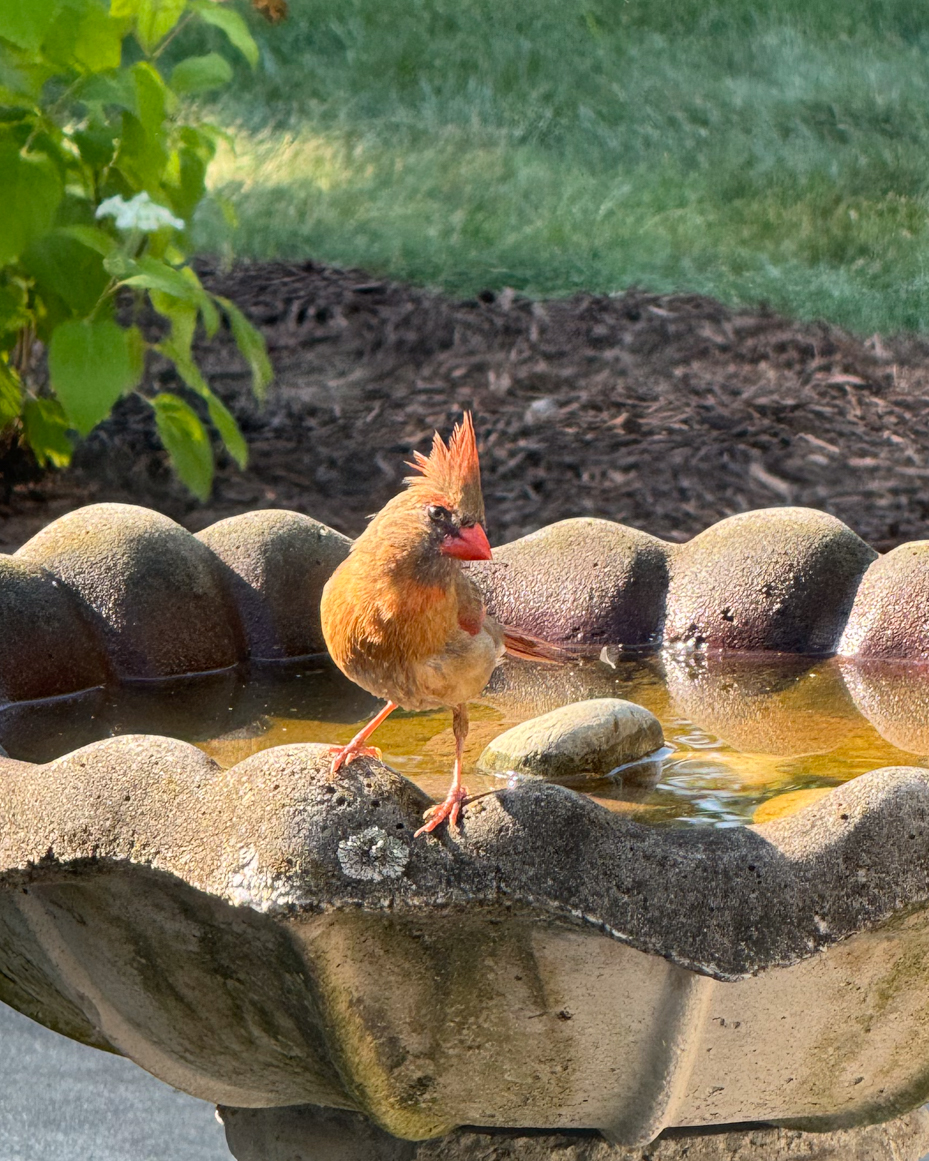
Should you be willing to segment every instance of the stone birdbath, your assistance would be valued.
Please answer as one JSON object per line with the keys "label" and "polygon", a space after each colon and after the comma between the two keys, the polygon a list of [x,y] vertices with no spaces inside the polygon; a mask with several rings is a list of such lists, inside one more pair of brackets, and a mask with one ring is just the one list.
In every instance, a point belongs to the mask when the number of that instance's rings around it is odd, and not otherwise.
{"label": "stone birdbath", "polygon": [[[929,1149],[929,981],[929,769],[887,764],[821,792],[807,809],[752,826],[651,825],[531,769],[470,804],[460,830],[412,840],[429,797],[414,782],[377,760],[356,761],[331,783],[323,744],[271,745],[224,767],[201,746],[146,730],[61,747],[55,725],[120,690],[137,702],[165,683],[203,711],[202,688],[222,707],[235,681],[320,654],[319,590],[349,546],[341,535],[295,512],[258,512],[225,520],[194,536],[158,513],[122,505],[96,505],[60,518],[0,565],[0,722],[11,756],[0,758],[0,1000],[72,1039],[127,1056],[162,1080],[219,1106],[232,1153],[242,1161],[469,1158],[659,1161],[794,1157],[915,1161]],[[523,628],[602,659],[562,671],[501,677],[490,702],[520,699],[522,718],[612,696],[627,656],[658,658],[669,695],[756,755],[803,752],[812,730],[798,681],[826,657],[838,705],[830,719],[854,751],[854,721],[867,720],[897,750],[921,744],[919,666],[929,660],[929,542],[878,555],[840,522],[813,510],[777,509],[729,518],[679,547],[605,520],[567,520],[495,551],[495,562],[475,569],[491,609]],[[645,710],[633,709],[636,756],[649,755],[663,740]],[[755,653],[777,662],[762,682],[738,674]]]}

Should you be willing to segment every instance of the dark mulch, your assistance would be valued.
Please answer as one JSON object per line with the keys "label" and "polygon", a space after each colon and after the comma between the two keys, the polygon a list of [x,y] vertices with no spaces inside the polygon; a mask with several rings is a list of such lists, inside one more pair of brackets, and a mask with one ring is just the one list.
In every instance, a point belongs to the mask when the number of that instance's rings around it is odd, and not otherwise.
{"label": "dark mulch", "polygon": [[[308,263],[247,265],[228,273],[202,268],[210,287],[236,300],[264,330],[278,377],[267,406],[260,408],[249,398],[247,373],[226,335],[200,349],[213,385],[234,409],[248,437],[252,459],[245,474],[223,462],[212,501],[198,506],[173,481],[154,436],[149,409],[130,399],[85,444],[69,472],[28,480],[28,466],[6,460],[7,501],[0,509],[0,547],[9,551],[54,515],[80,504],[109,498],[155,506],[194,529],[229,514],[261,506],[294,507],[351,534],[398,489],[412,448],[426,449],[435,427],[446,433],[465,407],[476,412],[491,537],[500,543],[561,517],[587,514],[623,521],[674,541],[686,539],[720,518],[752,508],[798,503],[833,512],[881,550],[923,535],[929,509],[929,344],[912,339],[862,341],[824,324],[793,324],[771,313],[732,310],[695,295],[658,296],[634,290],[617,297],[581,295],[565,301],[531,302],[506,292],[461,302],[427,291]],[[169,369],[155,367],[151,373],[175,388]]]}

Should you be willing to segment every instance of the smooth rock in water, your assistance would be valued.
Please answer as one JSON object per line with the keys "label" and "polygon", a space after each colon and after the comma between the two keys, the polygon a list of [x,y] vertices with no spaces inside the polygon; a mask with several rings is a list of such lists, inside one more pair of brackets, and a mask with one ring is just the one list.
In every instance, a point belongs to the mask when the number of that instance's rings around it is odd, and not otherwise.
{"label": "smooth rock in water", "polygon": [[104,645],[111,668],[119,678],[158,678],[219,669],[235,664],[245,656],[237,615],[220,583],[218,562],[208,548],[175,522],[155,511],[132,505],[107,503],[88,506],[63,516],[38,533],[16,553],[14,559],[45,568],[78,597],[83,611]]}
{"label": "smooth rock in water", "polygon": [[917,541],[901,545],[875,561],[862,578],[849,619],[838,648],[839,654],[856,658],[887,660],[929,660],[929,541]]}
{"label": "smooth rock in water", "polygon": [[325,525],[297,512],[270,509],[242,514],[220,521],[196,535],[223,563],[222,577],[243,623],[250,656],[258,660],[289,658],[325,651],[319,608],[323,585],[348,553],[351,540]]}
{"label": "smooth rock in water", "polygon": [[657,718],[643,707],[621,699],[601,698],[567,705],[514,727],[493,740],[478,759],[478,768],[482,773],[495,774],[511,772],[553,780],[599,779],[621,766],[637,761],[660,748],[664,741],[661,726]]}
{"label": "smooth rock in water", "polygon": [[877,554],[842,522],[825,513],[805,508],[773,508],[741,514],[722,520],[679,548],[673,558],[664,642],[692,647],[818,654],[834,653],[853,604],[860,579]]}
{"label": "smooth rock in water", "polygon": [[631,650],[645,650],[660,643],[668,581],[669,557],[673,547],[645,533],[611,521],[584,517],[564,520],[493,550],[493,561],[472,564],[469,573],[481,588],[489,612],[504,623],[552,642],[594,646],[621,645]]}
{"label": "smooth rock in water", "polygon": [[107,667],[102,644],[82,614],[80,603],[68,589],[41,567],[6,556],[0,556],[0,703],[56,697],[103,684],[107,677]]}

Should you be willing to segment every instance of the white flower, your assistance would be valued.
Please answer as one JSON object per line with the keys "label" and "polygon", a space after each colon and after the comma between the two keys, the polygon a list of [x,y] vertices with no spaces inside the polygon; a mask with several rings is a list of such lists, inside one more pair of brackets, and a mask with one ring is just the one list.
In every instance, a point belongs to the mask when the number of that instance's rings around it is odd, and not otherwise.
{"label": "white flower", "polygon": [[108,216],[114,217],[117,228],[123,230],[136,229],[146,232],[153,232],[168,224],[177,230],[184,228],[185,222],[177,217],[166,207],[152,201],[148,193],[143,191],[128,201],[117,195],[107,199],[98,206],[95,217],[99,219]]}

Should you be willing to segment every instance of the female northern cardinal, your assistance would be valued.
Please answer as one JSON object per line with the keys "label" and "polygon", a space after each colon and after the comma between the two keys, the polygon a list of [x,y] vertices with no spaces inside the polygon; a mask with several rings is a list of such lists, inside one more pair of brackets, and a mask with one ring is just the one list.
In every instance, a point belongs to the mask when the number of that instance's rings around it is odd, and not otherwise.
{"label": "female northern cardinal", "polygon": [[422,474],[406,478],[407,490],[393,498],[372,520],[324,588],[321,604],[322,630],[333,661],[350,679],[388,704],[344,747],[334,748],[331,775],[360,755],[381,756],[379,751],[366,745],[367,739],[394,709],[422,710],[451,705],[456,752],[453,780],[445,801],[425,812],[426,823],[415,835],[434,830],[446,818],[454,826],[467,793],[462,784],[462,753],[468,729],[467,702],[480,694],[505,648],[519,655],[551,659],[544,645],[502,626],[486,615],[478,588],[461,570],[461,560],[491,560],[491,549],[483,526],[484,512],[477,447],[471,416],[467,412],[446,446],[437,432],[428,459],[416,451],[412,467]]}

